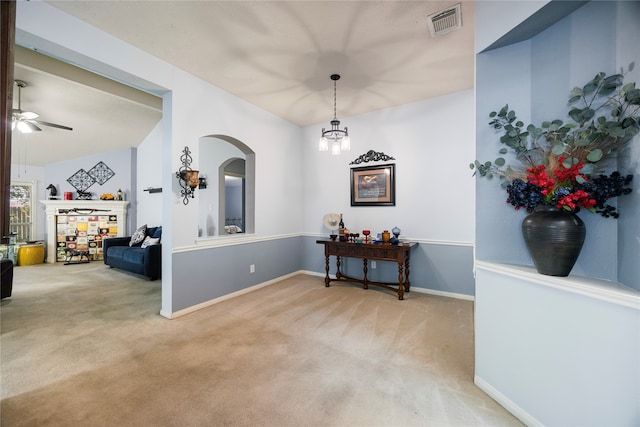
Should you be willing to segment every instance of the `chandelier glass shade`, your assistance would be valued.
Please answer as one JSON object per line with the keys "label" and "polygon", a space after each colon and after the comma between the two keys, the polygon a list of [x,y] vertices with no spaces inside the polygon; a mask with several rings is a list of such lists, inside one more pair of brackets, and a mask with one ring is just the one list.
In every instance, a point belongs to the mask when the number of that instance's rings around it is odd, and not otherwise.
{"label": "chandelier glass shade", "polygon": [[319,151],[328,151],[330,145],[332,155],[338,155],[343,151],[350,151],[350,138],[348,132],[348,128],[340,129],[340,122],[337,118],[336,99],[336,82],[340,79],[340,75],[336,74],[329,76],[334,83],[334,118],[330,121],[331,127],[329,130],[322,129],[322,133],[319,142]]}

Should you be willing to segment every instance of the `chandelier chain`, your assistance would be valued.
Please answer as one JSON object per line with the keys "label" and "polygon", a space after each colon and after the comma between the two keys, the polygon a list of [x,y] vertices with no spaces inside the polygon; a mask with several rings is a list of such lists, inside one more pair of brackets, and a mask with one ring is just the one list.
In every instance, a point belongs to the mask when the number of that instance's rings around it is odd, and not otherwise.
{"label": "chandelier chain", "polygon": [[334,80],[334,120],[338,119],[337,118],[337,114],[336,99],[336,92],[337,94],[336,87],[336,80]]}

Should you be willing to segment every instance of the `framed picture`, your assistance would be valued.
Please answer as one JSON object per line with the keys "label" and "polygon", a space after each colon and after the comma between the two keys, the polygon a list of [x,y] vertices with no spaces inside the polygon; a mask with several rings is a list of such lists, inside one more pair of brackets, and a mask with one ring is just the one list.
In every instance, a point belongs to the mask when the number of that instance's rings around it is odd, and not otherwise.
{"label": "framed picture", "polygon": [[395,206],[395,164],[388,164],[384,165],[351,168],[351,206]]}

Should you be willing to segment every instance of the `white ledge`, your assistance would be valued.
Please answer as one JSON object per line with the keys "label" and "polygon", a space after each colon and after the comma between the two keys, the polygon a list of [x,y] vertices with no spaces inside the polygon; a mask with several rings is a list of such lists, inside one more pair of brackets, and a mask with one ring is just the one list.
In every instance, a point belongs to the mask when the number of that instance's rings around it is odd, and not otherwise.
{"label": "white ledge", "polygon": [[509,276],[572,293],[578,294],[600,300],[637,310],[640,310],[640,292],[621,283],[602,279],[573,275],[566,277],[558,277],[539,274],[534,267],[508,264],[495,263],[475,260],[475,268]]}
{"label": "white ledge", "polygon": [[242,233],[233,234],[203,238],[199,238],[196,240],[194,245],[177,247],[173,249],[172,253],[177,253],[208,249],[222,247],[232,246],[274,240],[295,237],[299,236],[296,234],[261,236],[256,234]]}

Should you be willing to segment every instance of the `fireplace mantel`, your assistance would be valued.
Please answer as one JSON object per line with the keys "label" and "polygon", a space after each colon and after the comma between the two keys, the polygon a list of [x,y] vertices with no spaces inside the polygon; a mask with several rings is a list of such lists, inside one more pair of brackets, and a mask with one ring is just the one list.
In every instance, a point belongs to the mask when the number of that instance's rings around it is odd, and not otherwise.
{"label": "fireplace mantel", "polygon": [[43,200],[39,201],[46,207],[47,255],[47,263],[56,263],[57,254],[56,250],[57,244],[57,217],[60,215],[117,215],[117,222],[118,236],[124,236],[127,229],[127,212],[129,201],[82,200]]}

